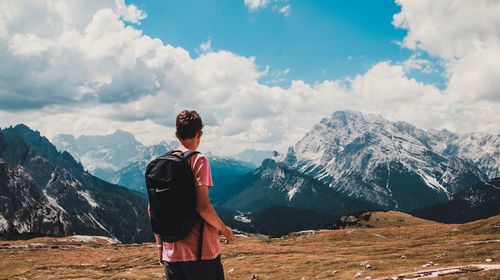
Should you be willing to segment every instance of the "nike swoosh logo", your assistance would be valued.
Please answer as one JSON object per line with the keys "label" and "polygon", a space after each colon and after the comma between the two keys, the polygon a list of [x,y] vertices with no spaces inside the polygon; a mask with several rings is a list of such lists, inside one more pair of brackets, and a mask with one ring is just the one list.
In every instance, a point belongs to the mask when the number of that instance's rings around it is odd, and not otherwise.
{"label": "nike swoosh logo", "polygon": [[171,188],[160,189],[156,188],[155,191],[156,192],[158,193],[170,190]]}

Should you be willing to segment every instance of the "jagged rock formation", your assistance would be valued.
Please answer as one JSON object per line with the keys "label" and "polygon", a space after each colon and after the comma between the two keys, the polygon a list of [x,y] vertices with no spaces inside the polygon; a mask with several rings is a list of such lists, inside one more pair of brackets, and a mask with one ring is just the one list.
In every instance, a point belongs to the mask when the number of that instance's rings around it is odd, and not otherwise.
{"label": "jagged rock formation", "polygon": [[0,130],[0,233],[4,235],[31,234],[66,235],[70,234],[103,235],[118,239],[123,242],[140,242],[152,239],[152,233],[146,211],[146,199],[142,196],[118,185],[114,185],[93,176],[84,170],[83,166],[74,160],[68,152],[58,152],[48,139],[24,125],[18,125]]}
{"label": "jagged rock formation", "polygon": [[302,209],[311,209],[339,216],[350,212],[368,209],[375,209],[379,208],[377,205],[348,196],[332,189],[328,186],[310,176],[297,171],[282,163],[277,163],[272,159],[265,159],[260,167],[247,174],[240,177],[232,186],[233,195],[225,201],[224,206],[231,209],[237,209],[243,211],[257,212],[272,206],[284,206]]}
{"label": "jagged rock formation", "polygon": [[[299,141],[277,160],[298,171],[306,174],[327,185],[332,189],[353,197],[357,197],[377,204],[388,209],[408,210],[428,206],[451,199],[453,195],[463,188],[488,179],[489,175],[498,173],[500,169],[500,159],[499,154],[500,146],[499,136],[481,134],[476,138],[467,135],[460,137],[448,131],[425,131],[405,122],[395,122],[387,120],[378,115],[348,111],[335,111],[330,118],[324,118],[318,123]],[[299,193],[302,189],[299,184],[291,194]]]}

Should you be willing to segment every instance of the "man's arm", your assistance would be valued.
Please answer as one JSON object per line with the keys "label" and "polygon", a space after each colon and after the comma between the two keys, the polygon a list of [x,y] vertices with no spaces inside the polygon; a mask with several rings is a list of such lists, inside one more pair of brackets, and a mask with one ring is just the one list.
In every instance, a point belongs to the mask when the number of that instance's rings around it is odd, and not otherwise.
{"label": "man's arm", "polygon": [[233,240],[232,230],[224,224],[217,214],[210,202],[208,190],[208,187],[204,186],[200,186],[196,188],[197,196],[197,210],[200,215],[205,221],[219,230],[226,238],[227,242],[229,242]]}

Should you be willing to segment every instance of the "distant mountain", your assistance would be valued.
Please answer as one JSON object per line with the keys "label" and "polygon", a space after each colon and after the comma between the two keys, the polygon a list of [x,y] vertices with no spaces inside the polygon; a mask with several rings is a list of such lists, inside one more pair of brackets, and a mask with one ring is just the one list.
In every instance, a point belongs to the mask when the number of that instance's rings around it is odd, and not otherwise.
{"label": "distant mountain", "polygon": [[383,209],[379,206],[338,192],[309,176],[290,168],[282,163],[277,163],[272,159],[265,159],[260,167],[239,177],[234,183],[219,189],[216,203],[217,211],[225,223],[236,229],[248,232],[252,232],[274,236],[280,236],[290,232],[311,229],[319,229],[332,226],[340,216],[359,211],[376,210]]}
{"label": "distant mountain", "polygon": [[59,150],[68,152],[75,157],[75,159],[80,161],[85,168],[94,174],[99,172],[114,171],[125,168],[133,162],[144,160],[148,160],[178,146],[175,140],[169,143],[165,142],[150,146],[145,146],[136,139],[132,133],[118,129],[114,133],[107,135],[82,135],[77,138],[69,134],[61,134],[56,136],[52,141]]}
{"label": "distant mountain", "polygon": [[211,168],[212,176],[214,187],[210,191],[210,197],[212,201],[215,205],[219,205],[222,200],[223,202],[225,198],[232,193],[231,187],[234,182],[241,176],[249,172],[256,167],[251,163],[235,159],[230,157],[212,156],[209,155],[208,157]]}
{"label": "distant mountain", "polygon": [[[423,130],[403,121],[390,121],[378,115],[345,110],[335,112],[315,125],[294,145],[284,155],[263,151],[247,150],[233,157],[218,157],[207,153],[211,164],[215,186],[210,193],[215,206],[219,209],[225,209],[225,220],[230,219],[241,226],[258,230],[254,224],[245,224],[238,220],[241,212],[253,217],[262,212],[273,213],[267,209],[278,206],[301,210],[310,210],[337,217],[358,211],[377,210],[389,210],[408,211],[447,202],[463,189],[472,185],[487,181],[490,176],[498,174],[500,169],[499,136],[477,132],[460,136],[448,130]],[[95,145],[95,152],[92,148],[84,149],[90,163],[103,162],[103,166],[112,166],[117,169],[94,169],[102,178],[144,192],[143,172],[146,164],[152,157],[168,150],[168,145],[160,144],[155,150],[158,154],[141,152],[149,149],[138,144],[130,137],[123,136],[130,147],[135,145],[137,154],[125,157],[132,161],[120,167],[117,163],[113,145]],[[255,162],[258,158],[265,158],[257,168],[250,163],[235,159],[235,157]],[[97,148],[107,150],[100,153]]]}
{"label": "distant mountain", "polygon": [[274,151],[259,150],[251,149],[245,149],[245,150],[237,154],[232,155],[229,157],[242,161],[249,162],[256,166],[260,166],[260,165],[264,159],[268,158],[272,158],[274,155]]}
{"label": "distant mountain", "polygon": [[[124,186],[128,188],[142,193],[146,193],[144,175],[145,169],[150,160],[167,152],[178,147],[178,141],[162,142],[156,145],[146,146],[136,140],[133,134],[120,130],[116,130],[113,134],[97,136],[87,136],[83,135],[77,138],[71,135],[63,134],[55,137],[54,142],[58,149],[63,151],[67,151],[82,162],[83,166],[96,176],[107,181]],[[219,192],[227,185],[235,180],[235,178],[252,170],[255,166],[251,163],[235,159],[231,157],[222,157],[206,153],[211,164],[213,181],[217,186],[211,194],[212,198],[216,200]]]}
{"label": "distant mountain", "polygon": [[[488,180],[488,174],[494,174],[498,168],[498,136],[475,133],[459,136],[447,130],[423,130],[405,122],[394,122],[372,114],[365,115],[352,111],[338,111],[313,126],[310,131],[284,154],[265,159],[259,167],[241,176],[234,183],[221,188],[216,205],[221,211],[224,220],[238,229],[269,234],[282,234],[291,227],[298,229],[301,225],[293,222],[280,226],[279,221],[288,221],[283,209],[292,209],[289,215],[308,217],[307,211],[315,211],[320,216],[339,217],[353,213],[359,213],[371,210],[390,210],[409,211],[450,201],[466,187]],[[256,217],[265,217],[268,222],[258,223]],[[275,223],[275,227],[271,229],[266,225]]]}
{"label": "distant mountain", "polygon": [[144,196],[120,186],[111,184],[93,176],[84,170],[83,166],[74,160],[68,152],[58,152],[55,146],[39,133],[22,124],[14,127],[10,127],[0,130],[0,234],[5,235],[32,234],[65,235],[73,234],[100,235],[108,236],[124,242],[140,242],[152,239],[152,233],[146,211],[147,202]]}
{"label": "distant mountain", "polygon": [[466,188],[455,194],[452,200],[444,203],[421,209],[414,210],[410,213],[415,216],[430,220],[447,223],[464,223],[480,219],[488,218],[493,216],[500,215],[500,176],[487,182],[482,183]]}
{"label": "distant mountain", "polygon": [[222,201],[222,206],[231,209],[236,209],[242,211],[255,213],[274,206],[283,206],[301,209],[309,209],[338,216],[355,211],[365,210],[380,209],[377,205],[342,194],[310,176],[297,171],[282,163],[277,163],[272,159],[265,159],[260,167],[247,174],[243,175],[230,187],[226,197]]}
{"label": "distant mountain", "polygon": [[[278,160],[292,169],[309,176],[338,192],[374,203],[386,209],[411,210],[447,201],[462,188],[488,179],[488,174],[494,174],[499,167],[498,152],[498,136],[484,136],[480,138],[460,137],[446,130],[438,131],[425,131],[405,122],[388,120],[378,115],[368,114],[347,110],[334,112],[329,118],[324,118],[312,127],[301,140],[288,150],[287,154],[279,156]],[[469,157],[471,150],[482,156]],[[299,193],[303,187],[299,184],[295,187]],[[468,143],[469,148],[464,148],[461,143]]]}
{"label": "distant mountain", "polygon": [[500,135],[494,135],[482,132],[475,132],[473,133],[468,133],[459,137],[456,137],[454,141],[449,141],[447,147],[441,152],[446,156],[455,156],[468,159],[472,161],[490,178],[500,177]]}

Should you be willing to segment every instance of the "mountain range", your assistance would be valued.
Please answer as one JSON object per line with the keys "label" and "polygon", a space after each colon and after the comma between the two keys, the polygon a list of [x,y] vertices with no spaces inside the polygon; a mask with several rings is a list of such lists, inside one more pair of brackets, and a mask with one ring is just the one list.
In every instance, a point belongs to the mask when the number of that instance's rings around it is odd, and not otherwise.
{"label": "mountain range", "polygon": [[111,184],[88,173],[79,162],[75,161],[70,153],[57,151],[56,147],[38,132],[22,124],[0,130],[0,233],[5,236],[16,236],[26,234],[57,235],[83,234],[108,236],[123,242],[139,242],[151,240],[153,236],[146,211],[146,200],[144,196],[118,185]]}
{"label": "mountain range", "polygon": [[[437,131],[433,130],[425,131],[405,122],[388,120],[378,115],[345,110],[333,112],[329,118],[324,118],[316,124],[293,146],[289,148],[287,153],[279,156],[276,160],[299,172],[310,176],[338,192],[374,203],[386,209],[396,209],[404,211],[428,206],[449,200],[461,189],[500,175],[500,136],[480,132],[467,134],[460,136],[446,130]],[[296,185],[293,189],[285,191],[289,200],[302,191],[301,185]]]}
{"label": "mountain range", "polygon": [[[291,209],[308,209],[336,217],[357,211],[382,209],[391,210],[410,211],[447,202],[462,190],[500,175],[500,136],[479,132],[458,135],[448,130],[424,130],[406,122],[388,120],[378,115],[345,110],[334,112],[314,125],[298,142],[282,155],[264,151],[246,150],[232,157],[218,157],[208,153],[216,186],[211,192],[212,201],[223,213],[226,221],[244,212],[253,222],[259,213],[276,206]],[[129,132],[118,131],[111,135],[74,138],[67,140],[70,136],[58,136],[53,140],[60,149],[74,152],[77,158],[87,159],[90,168],[97,162],[103,162],[96,174],[107,180],[143,190],[143,170],[148,161],[157,154],[142,151],[156,151],[159,155],[174,146],[164,141],[153,148],[141,145]],[[128,146],[127,151],[135,151],[127,156],[134,160],[126,166],[117,164],[114,160],[118,150]],[[252,165],[236,159],[249,159],[253,156],[268,156],[254,170]],[[89,147],[88,140],[97,138],[101,144],[85,149],[74,147]],[[112,166],[119,171],[110,171],[108,177],[101,172],[106,166]],[[117,135],[123,138],[120,146],[105,144],[116,140]],[[244,224],[240,221],[230,221],[241,227],[254,227],[254,223]]]}
{"label": "mountain range", "polygon": [[[275,152],[250,149],[230,157],[217,156],[207,152],[211,166],[215,187],[210,191],[211,200],[226,223],[240,230],[276,235],[293,231],[332,225],[341,217],[351,213],[372,210],[398,210],[445,222],[458,222],[499,214],[499,197],[494,188],[500,174],[500,136],[479,132],[458,135],[447,130],[423,130],[405,122],[388,120],[378,115],[345,110],[334,112],[314,125],[299,141],[282,154]],[[131,133],[119,130],[110,135],[86,136],[58,135],[53,141],[61,153],[45,137],[23,125],[0,130],[0,230],[5,233],[39,232],[48,234],[89,233],[111,236],[126,242],[140,241],[151,233],[144,210],[145,204],[144,168],[151,159],[177,147],[177,142],[164,142],[150,146],[142,145]],[[133,228],[123,224],[118,218],[124,214],[132,217]],[[451,216],[461,208],[468,218],[460,220]],[[263,159],[259,165],[254,165],[256,159]],[[26,212],[18,210],[29,204]]]}
{"label": "mountain range", "polygon": [[[121,130],[117,130],[113,133],[108,135],[82,135],[76,138],[72,135],[68,134],[59,134],[52,140],[57,149],[68,152],[81,162],[84,167],[92,174],[104,180],[121,185],[133,190],[146,193],[144,174],[146,166],[150,160],[178,147],[179,141],[163,141],[158,144],[149,146],[144,145],[137,140],[132,133]],[[207,152],[206,154],[210,161],[214,184],[223,186],[233,182],[238,176],[246,173],[256,167],[250,162],[239,160],[234,157],[227,157],[217,156]],[[272,153],[271,152],[246,150],[242,153],[235,156],[252,160]],[[217,200],[217,190],[212,195]]]}
{"label": "mountain range", "polygon": [[[261,166],[242,176],[234,184],[226,186],[220,207],[227,213],[231,208],[235,217],[245,213],[246,220],[233,222],[234,226],[249,230],[256,229],[269,234],[282,233],[284,228],[305,229],[303,222],[278,228],[270,225],[282,222],[285,208],[291,213],[299,209],[317,211],[312,215],[301,214],[315,224],[325,223],[322,216],[339,217],[354,212],[381,210],[417,211],[430,206],[430,210],[422,210],[426,219],[460,221],[444,214],[440,219],[436,213],[454,205],[464,206],[463,211],[476,213],[462,221],[470,221],[472,217],[487,217],[500,214],[500,209],[491,205],[500,204],[499,195],[477,201],[478,206],[472,209],[460,200],[463,195],[476,192],[489,194],[480,197],[486,197],[495,191],[486,182],[491,178],[499,175],[500,151],[500,136],[477,132],[459,136],[447,130],[422,130],[406,122],[390,121],[378,115],[368,114],[348,110],[335,112],[312,127],[296,144],[289,148],[287,153],[264,160]],[[258,223],[257,217],[263,218],[262,213],[266,213],[266,223]],[[477,213],[480,209],[489,209],[482,215]],[[283,207],[278,211],[268,211],[274,207]],[[483,186],[480,192],[477,186]]]}

